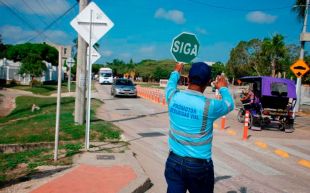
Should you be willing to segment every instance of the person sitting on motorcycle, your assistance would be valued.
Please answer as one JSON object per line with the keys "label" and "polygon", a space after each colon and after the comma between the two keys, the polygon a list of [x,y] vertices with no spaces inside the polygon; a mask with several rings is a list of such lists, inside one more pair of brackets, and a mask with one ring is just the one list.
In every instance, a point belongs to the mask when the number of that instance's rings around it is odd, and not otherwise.
{"label": "person sitting on motorcycle", "polygon": [[252,89],[249,88],[245,93],[244,91],[244,97],[243,97],[240,99],[243,104],[249,103],[250,104],[250,108],[256,111],[256,112],[260,112],[260,103],[259,98],[257,94],[258,92],[257,88],[257,84],[255,82],[252,86]]}

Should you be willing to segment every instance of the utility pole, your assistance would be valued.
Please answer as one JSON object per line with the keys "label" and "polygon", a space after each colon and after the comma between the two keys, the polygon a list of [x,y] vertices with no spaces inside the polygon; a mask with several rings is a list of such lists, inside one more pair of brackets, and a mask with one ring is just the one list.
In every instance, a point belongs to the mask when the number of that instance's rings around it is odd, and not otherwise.
{"label": "utility pole", "polygon": [[[295,112],[299,112],[300,108],[301,98],[301,77],[299,78],[297,78],[296,90],[297,96],[297,101],[295,107]],[[305,34],[307,30],[307,24],[308,12],[309,0],[307,0],[306,3],[305,13],[304,16],[304,20],[302,34]],[[301,46],[300,55],[299,59],[304,60],[304,52],[305,42],[307,41],[301,40]]]}
{"label": "utility pole", "polygon": [[[81,124],[85,123],[86,105],[86,81],[87,73],[86,68],[87,62],[87,44],[79,34],[78,38],[78,42],[77,61],[77,71],[76,88],[75,109],[75,121],[76,123],[81,125]],[[79,12],[80,12],[88,5],[89,1],[90,0],[79,0]]]}

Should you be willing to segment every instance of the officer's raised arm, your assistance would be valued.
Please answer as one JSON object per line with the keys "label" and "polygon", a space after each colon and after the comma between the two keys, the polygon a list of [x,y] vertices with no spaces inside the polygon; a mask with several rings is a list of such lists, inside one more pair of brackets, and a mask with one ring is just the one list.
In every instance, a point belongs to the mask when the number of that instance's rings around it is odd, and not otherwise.
{"label": "officer's raised arm", "polygon": [[219,92],[222,97],[222,99],[220,100],[213,100],[214,106],[213,104],[213,109],[210,109],[214,112],[212,113],[213,117],[212,118],[216,119],[230,112],[234,109],[234,103],[233,98],[230,93],[228,87],[227,89],[228,84],[224,76],[219,76],[217,79],[217,83],[216,81],[215,86],[219,91]]}
{"label": "officer's raised arm", "polygon": [[180,74],[183,68],[183,64],[181,63],[177,63],[174,70],[171,74],[169,79],[168,82],[165,92],[166,101],[169,102],[169,99],[172,93],[173,93],[177,90],[177,86],[179,78],[180,78]]}

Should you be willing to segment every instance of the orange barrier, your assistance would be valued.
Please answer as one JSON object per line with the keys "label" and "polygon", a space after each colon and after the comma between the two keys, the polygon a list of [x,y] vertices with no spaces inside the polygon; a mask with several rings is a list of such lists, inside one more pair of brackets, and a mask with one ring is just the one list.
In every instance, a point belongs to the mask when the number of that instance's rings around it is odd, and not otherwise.
{"label": "orange barrier", "polygon": [[249,112],[250,111],[246,110],[245,115],[244,125],[243,136],[243,140],[247,140],[248,136],[248,132],[249,122]]}
{"label": "orange barrier", "polygon": [[137,86],[137,94],[139,97],[147,99],[160,104],[165,105],[166,105],[165,94],[159,89],[149,88],[145,87]]}
{"label": "orange barrier", "polygon": [[162,97],[162,105],[165,106],[166,104],[165,94],[163,94]]}
{"label": "orange barrier", "polygon": [[221,123],[221,129],[224,130],[225,128],[226,116],[222,116]]}

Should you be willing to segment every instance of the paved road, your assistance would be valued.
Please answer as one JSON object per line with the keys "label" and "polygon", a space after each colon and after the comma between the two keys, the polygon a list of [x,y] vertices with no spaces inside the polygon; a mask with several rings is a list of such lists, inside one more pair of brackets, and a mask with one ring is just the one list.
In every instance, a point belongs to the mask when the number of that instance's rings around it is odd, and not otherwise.
{"label": "paved road", "polygon": [[[255,132],[249,131],[250,138],[246,141],[241,141],[242,131],[242,125],[236,121],[236,110],[226,117],[227,127],[224,131],[220,129],[220,119],[214,125],[213,156],[215,167],[215,174],[216,180],[215,191],[220,193],[227,192],[232,193],[239,192],[244,193],[248,192],[277,193],[286,192],[293,193],[297,192],[304,193],[309,192],[310,188],[310,161],[310,143],[310,135],[309,126],[304,126],[310,122],[309,117],[301,117],[299,122],[302,122],[294,133],[288,134],[272,129],[259,132]],[[139,162],[155,185],[147,192],[154,193],[162,193],[166,192],[166,184],[163,173],[165,160],[168,154],[167,137],[169,124],[168,119],[167,108],[163,106],[141,98],[114,98],[110,96],[110,86],[106,86],[96,85],[98,92],[94,95],[104,101],[104,105],[97,112],[98,117],[112,122],[123,129],[125,139],[131,143],[130,148],[134,151]]]}

